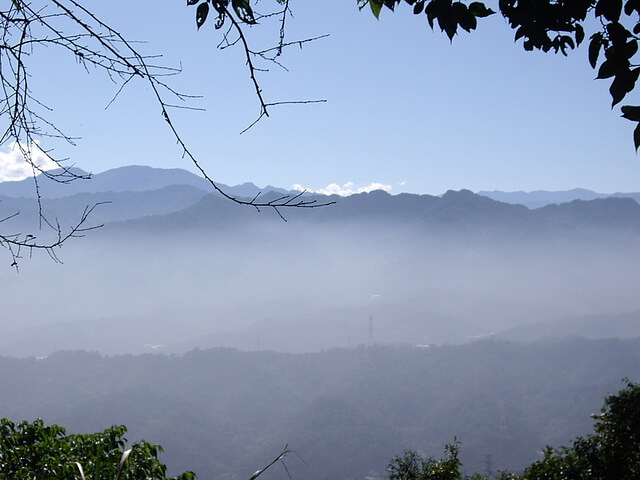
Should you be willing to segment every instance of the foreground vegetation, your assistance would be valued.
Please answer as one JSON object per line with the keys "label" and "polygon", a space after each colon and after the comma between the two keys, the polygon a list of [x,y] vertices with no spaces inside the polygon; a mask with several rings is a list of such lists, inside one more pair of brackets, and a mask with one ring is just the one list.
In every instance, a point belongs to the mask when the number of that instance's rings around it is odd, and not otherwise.
{"label": "foreground vegetation", "polygon": [[63,479],[102,480],[192,480],[196,478],[192,472],[185,472],[171,479],[166,478],[166,466],[157,459],[163,447],[143,441],[135,442],[129,449],[125,450],[126,440],[124,436],[127,430],[125,426],[113,426],[101,432],[92,434],[76,434],[68,435],[63,427],[56,425],[46,425],[39,419],[31,423],[26,421],[15,423],[5,419],[0,419],[0,480],[59,480]]}
{"label": "foreground vegetation", "polygon": [[[101,433],[85,435],[67,435],[65,430],[58,425],[45,426],[42,420],[17,424],[3,418],[0,422],[0,480],[51,480],[65,478],[85,478],[85,471],[90,479],[165,480],[166,466],[156,459],[162,447],[145,442],[137,442],[129,450],[125,450],[125,426],[114,426]],[[616,394],[608,396],[599,414],[592,434],[575,439],[570,446],[557,448],[547,447],[544,452],[544,458],[531,464],[520,475],[501,470],[496,476],[501,480],[634,480],[640,477],[640,385],[628,382],[626,387]],[[388,480],[447,480],[462,479],[458,442],[446,446],[444,458],[437,460],[431,457],[424,458],[413,451],[408,451],[402,456],[393,458],[387,468]],[[172,480],[194,480],[195,474],[186,471]],[[475,480],[488,479],[493,473],[488,471],[486,476],[475,472],[471,478]],[[251,478],[261,475],[260,469]],[[281,459],[281,454],[273,463]]]}
{"label": "foreground vegetation", "polygon": [[[549,447],[545,449],[543,459],[532,463],[520,475],[502,470],[495,476],[501,480],[633,480],[640,478],[640,385],[628,382],[625,388],[616,394],[608,396],[599,414],[593,417],[599,419],[594,427],[594,432],[588,436],[576,438],[570,446],[557,448]],[[444,458],[437,460],[431,457],[423,458],[414,451],[407,451],[402,457],[394,457],[387,468],[389,480],[450,480],[463,478],[460,469],[462,464],[458,457],[459,445],[455,443],[446,446]],[[480,480],[493,476],[491,471],[484,475],[476,473],[470,478]]]}

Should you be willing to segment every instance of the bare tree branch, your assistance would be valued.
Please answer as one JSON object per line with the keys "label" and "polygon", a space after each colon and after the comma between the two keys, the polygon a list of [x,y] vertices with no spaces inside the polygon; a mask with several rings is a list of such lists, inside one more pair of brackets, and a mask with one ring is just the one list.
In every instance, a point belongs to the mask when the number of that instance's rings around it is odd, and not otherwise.
{"label": "bare tree branch", "polygon": [[[34,251],[45,251],[55,263],[62,263],[56,252],[66,241],[72,238],[78,238],[83,237],[86,232],[100,228],[104,225],[100,224],[94,225],[89,225],[89,218],[94,209],[103,204],[111,202],[100,202],[91,206],[86,207],[77,223],[64,232],[57,220],[54,222],[47,222],[47,225],[54,231],[55,239],[45,243],[39,243],[37,237],[31,234],[16,233],[10,234],[0,234],[0,246],[7,249],[12,260],[11,266],[18,270],[18,260],[24,257],[22,252],[27,251],[30,257]],[[17,216],[19,211],[0,220],[0,224]]]}
{"label": "bare tree branch", "polygon": [[[190,160],[215,191],[227,199],[239,204],[257,208],[271,208],[284,220],[281,208],[318,208],[335,202],[320,203],[301,194],[286,195],[274,200],[261,200],[259,195],[251,199],[238,198],[225,192],[204,169],[183,138],[170,113],[172,108],[199,110],[185,102],[196,97],[176,91],[167,82],[166,77],[179,73],[180,69],[157,65],[157,56],[145,56],[137,50],[134,42],[126,38],[77,0],[13,0],[0,6],[0,126],[0,146],[13,145],[31,169],[34,180],[40,227],[47,226],[58,231],[58,241],[39,245],[32,237],[27,238],[17,234],[0,236],[0,244],[10,249],[14,265],[20,256],[20,249],[44,250],[57,261],[53,249],[60,246],[65,240],[85,231],[87,217],[95,207],[88,208],[68,234],[63,235],[56,223],[48,220],[43,214],[40,180],[44,179],[62,183],[91,177],[65,165],[66,159],[55,156],[49,142],[56,140],[73,146],[76,139],[63,132],[48,118],[52,110],[34,95],[29,86],[29,61],[36,57],[42,47],[54,47],[72,56],[88,72],[90,68],[106,75],[118,88],[106,107],[110,106],[133,80],[142,80],[150,89],[171,134],[181,150],[182,156]],[[291,15],[288,0],[277,3],[282,7],[271,13],[254,15],[250,7],[228,9],[229,1],[203,0],[218,9],[219,17],[215,27],[221,27],[227,17],[231,23],[219,46],[223,49],[236,45],[242,46],[250,76],[260,107],[260,115],[244,132],[268,114],[270,107],[287,104],[321,103],[325,100],[265,101],[256,73],[267,70],[256,64],[256,60],[269,62],[284,67],[277,59],[287,47],[304,44],[325,37],[319,36],[293,42],[285,42],[285,29],[287,17]],[[253,51],[242,27],[270,17],[278,19],[279,29],[277,46]]]}
{"label": "bare tree branch", "polygon": [[275,464],[281,461],[283,465],[287,474],[291,478],[285,464],[284,465],[283,459],[289,454],[294,451],[289,449],[287,444],[283,449],[271,462],[261,469],[257,470],[250,478],[249,480],[255,480],[261,475]]}

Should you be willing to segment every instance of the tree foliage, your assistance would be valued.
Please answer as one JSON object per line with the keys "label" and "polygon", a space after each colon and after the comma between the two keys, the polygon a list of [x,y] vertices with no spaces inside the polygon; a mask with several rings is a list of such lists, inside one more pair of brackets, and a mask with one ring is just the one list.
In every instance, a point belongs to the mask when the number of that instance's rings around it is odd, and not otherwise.
{"label": "tree foliage", "polygon": [[432,457],[423,458],[414,451],[405,451],[404,456],[394,457],[389,463],[387,470],[389,480],[452,480],[461,479],[460,469],[461,463],[458,457],[459,453],[459,442],[445,445],[445,454],[444,458],[439,460]]}
{"label": "tree foliage", "polygon": [[85,478],[89,480],[193,480],[197,477],[191,472],[185,472],[170,479],[166,476],[166,466],[158,460],[157,455],[163,451],[161,446],[142,441],[133,444],[128,455],[125,451],[126,440],[124,436],[127,428],[123,426],[113,426],[101,432],[92,434],[67,434],[64,428],[57,425],[45,425],[41,419],[30,422],[15,423],[3,418],[0,422],[0,480],[52,480]]}
{"label": "tree foliage", "polygon": [[[592,68],[597,70],[597,79],[612,79],[609,89],[612,99],[612,107],[618,104],[634,90],[640,73],[640,66],[632,62],[638,50],[638,35],[640,31],[640,0],[498,0],[498,9],[515,33],[515,41],[522,39],[522,45],[526,51],[537,50],[567,55],[568,50],[573,50],[585,40],[588,29],[593,29],[589,38],[588,60]],[[469,32],[477,27],[477,19],[491,15],[496,12],[481,2],[464,3],[450,0],[358,0],[361,6],[369,5],[374,15],[379,16],[383,6],[393,11],[401,2],[411,5],[415,15],[425,14],[430,27],[437,21],[438,26],[451,40],[460,28]],[[640,146],[640,106],[626,105],[621,108],[623,117],[635,122],[634,143],[637,150]]]}
{"label": "tree foliage", "polygon": [[521,478],[525,480],[549,480],[582,479],[605,480],[611,479],[624,480],[632,480],[640,478],[640,385],[628,382],[626,388],[614,395],[607,397],[600,413],[593,416],[598,420],[594,427],[594,433],[586,437],[578,437],[570,447],[563,447],[556,449],[549,447],[545,449],[543,459],[534,463],[525,470]]}
{"label": "tree foliage", "polygon": [[[543,452],[544,458],[528,466],[521,475],[503,471],[497,476],[502,480],[633,480],[640,478],[640,385],[627,381],[626,387],[616,394],[607,397],[599,414],[593,416],[598,420],[594,427],[594,433],[586,437],[579,437],[573,441],[572,446],[559,448],[547,447]],[[424,458],[412,451],[405,452],[404,456],[393,458],[387,468],[389,480],[411,480],[460,479],[459,444],[446,445],[444,459]],[[487,478],[475,473],[472,478],[477,479]]]}

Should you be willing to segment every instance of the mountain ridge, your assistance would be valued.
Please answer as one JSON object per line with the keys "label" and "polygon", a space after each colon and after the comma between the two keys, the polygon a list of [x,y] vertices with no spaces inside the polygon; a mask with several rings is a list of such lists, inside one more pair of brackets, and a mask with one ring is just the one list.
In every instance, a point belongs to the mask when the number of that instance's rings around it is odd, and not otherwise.
{"label": "mountain ridge", "polygon": [[489,191],[477,191],[478,194],[503,202],[523,205],[531,209],[537,209],[548,205],[565,203],[577,200],[593,200],[603,198],[615,197],[624,198],[631,198],[640,204],[640,193],[636,192],[631,192],[627,193],[619,192],[608,194],[595,192],[584,188],[576,188],[568,190],[560,191],[536,190],[527,192],[522,190],[518,191],[501,191],[497,190]]}
{"label": "mountain ridge", "polygon": [[[205,179],[186,170],[177,168],[165,169],[139,165],[131,165],[116,168],[95,174],[89,174],[79,169],[72,169],[77,175],[91,175],[91,179],[79,179],[66,183],[59,183],[48,180],[39,182],[40,194],[45,198],[61,198],[81,193],[130,192],[136,192],[156,190],[174,185],[186,185],[197,188],[205,192],[214,192],[211,184]],[[36,194],[32,177],[23,180],[0,182],[0,196],[34,198]],[[275,191],[279,193],[290,193],[287,190],[271,186],[261,188],[250,182],[246,182],[232,187],[221,183],[217,185],[231,195],[242,197],[251,197],[261,192]]]}
{"label": "mountain ridge", "polygon": [[[631,198],[611,197],[588,200],[575,200],[557,205],[553,204],[533,210],[521,205],[498,201],[466,190],[454,191],[450,190],[441,196],[404,194],[392,195],[383,191],[356,194],[346,197],[309,194],[307,200],[323,203],[332,200],[335,204],[320,208],[281,208],[280,213],[293,224],[315,224],[320,225],[337,222],[347,225],[385,225],[389,227],[408,226],[440,232],[455,231],[462,227],[465,231],[488,232],[508,232],[522,236],[538,236],[548,231],[583,232],[593,228],[614,231],[640,231],[640,204]],[[83,193],[45,200],[43,204],[43,212],[47,218],[57,219],[63,225],[72,225],[87,206],[101,204],[90,217],[94,224],[105,224],[118,231],[125,229],[163,231],[185,228],[213,228],[256,225],[278,225],[282,221],[273,209],[265,208],[258,210],[239,205],[213,193],[208,193],[196,187],[182,184],[163,187],[157,190]],[[11,197],[0,194],[0,217],[7,217],[16,212],[22,213],[4,224],[5,230],[23,231],[32,229],[38,217],[38,205],[33,198]]]}
{"label": "mountain ridge", "polygon": [[[156,190],[171,185],[188,185],[213,194],[211,184],[202,177],[183,169],[177,168],[164,169],[141,165],[130,165],[111,169],[92,175],[78,168],[69,169],[79,175],[91,175],[91,180],[78,180],[64,184],[48,181],[40,182],[41,194],[46,198],[58,198],[83,193],[138,191]],[[530,209],[536,209],[552,204],[559,204],[579,200],[591,200],[614,197],[623,198],[631,198],[640,204],[640,192],[623,193],[619,192],[609,194],[596,192],[582,188],[574,188],[569,190],[555,191],[544,190],[522,191],[479,191],[474,193],[505,203],[523,205]],[[231,186],[220,183],[219,186],[229,194],[240,197],[252,197],[260,192],[267,193],[272,191],[288,195],[294,191],[271,185],[261,188],[250,182],[245,183]],[[35,192],[32,177],[23,180],[0,182],[0,196],[34,198]],[[419,194],[400,193],[393,196],[425,195]],[[445,196],[445,194],[429,196]]]}

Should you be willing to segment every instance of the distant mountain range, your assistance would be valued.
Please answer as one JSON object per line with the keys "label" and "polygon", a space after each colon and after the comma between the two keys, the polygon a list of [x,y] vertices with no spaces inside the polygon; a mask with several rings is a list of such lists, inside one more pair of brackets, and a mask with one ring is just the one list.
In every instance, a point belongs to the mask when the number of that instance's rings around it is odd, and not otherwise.
{"label": "distant mountain range", "polygon": [[476,192],[480,195],[488,197],[498,201],[514,204],[519,204],[524,205],[531,209],[539,208],[551,204],[558,204],[570,202],[576,200],[583,200],[587,201],[596,199],[612,197],[631,198],[640,203],[640,193],[617,193],[609,194],[597,193],[590,190],[580,188],[576,188],[565,191],[547,191],[541,190],[528,192],[520,191],[509,192],[497,191],[484,191]]}
{"label": "distant mountain range", "polygon": [[[292,478],[375,478],[382,475],[387,461],[407,448],[438,456],[445,442],[461,439],[466,472],[483,469],[489,459],[498,467],[518,469],[534,460],[544,445],[564,445],[575,435],[592,431],[589,413],[599,408],[603,395],[620,387],[619,378],[637,379],[640,371],[640,208],[638,194],[604,195],[577,189],[567,192],[493,192],[449,191],[439,196],[376,191],[343,197],[309,194],[307,198],[336,204],[318,209],[283,209],[286,223],[273,211],[240,206],[215,194],[204,180],[186,171],[133,166],[116,169],[67,185],[42,182],[43,214],[68,229],[89,205],[100,204],[91,214],[91,224],[105,224],[55,251],[64,264],[55,263],[43,252],[21,251],[19,274],[10,265],[10,257],[0,255],[0,282],[3,302],[0,326],[0,411],[14,420],[44,418],[75,431],[94,431],[112,424],[128,424],[133,441],[140,435],[166,446],[166,462],[177,471],[193,469],[204,478],[246,478],[288,442],[305,461],[290,463]],[[39,239],[56,233],[38,229],[38,208],[31,180],[0,183],[0,220],[21,213],[0,223],[0,232],[36,233]],[[222,188],[236,196],[279,195],[287,190],[248,184]],[[109,355],[73,352],[59,350],[87,350]]]}
{"label": "distant mountain range", "polygon": [[[47,180],[39,182],[40,194],[45,198],[60,198],[82,193],[127,192],[137,192],[157,190],[171,186],[183,185],[194,187],[206,193],[212,192],[212,187],[206,179],[182,169],[163,169],[146,166],[126,166],[109,170],[91,176],[89,180],[80,179],[66,183],[59,183]],[[35,197],[34,181],[32,177],[19,181],[10,181],[0,182],[0,195],[11,197]],[[234,186],[219,184],[219,186],[232,195],[240,197],[251,197],[261,191],[266,192],[273,191],[285,193],[288,191],[277,187],[267,186],[262,190],[252,183],[248,182],[243,184]],[[82,177],[89,174],[85,171],[77,169],[70,170]]]}
{"label": "distant mountain range", "polygon": [[[559,322],[556,330],[545,322],[573,317],[638,311],[640,204],[632,198],[616,196],[549,204],[535,209],[490,198],[467,190],[445,192],[442,196],[372,192],[343,197],[308,194],[310,199],[336,201],[334,205],[313,209],[282,209],[287,223],[267,208],[259,212],[215,195],[201,179],[184,170],[163,170],[146,167],[123,167],[66,186],[43,182],[44,214],[65,229],[74,224],[88,205],[101,204],[91,213],[90,224],[104,227],[68,243],[61,252],[65,266],[25,258],[18,278],[11,269],[0,270],[4,296],[14,300],[4,307],[0,325],[0,353],[44,355],[60,348],[89,348],[111,353],[148,351],[148,345],[163,345],[164,351],[182,352],[192,348],[224,345],[244,349],[265,348],[296,353],[373,342],[428,344],[465,342],[474,337],[503,332],[509,338],[538,337],[553,334],[630,337],[636,335],[638,316]],[[38,205],[33,196],[32,180],[0,183],[0,219],[21,212],[1,224],[2,233],[35,233],[40,239],[57,235],[48,229],[38,230]],[[260,190],[254,184],[227,187],[233,195],[251,196]],[[67,301],[68,291],[82,300]],[[265,196],[285,193],[266,189]],[[34,290],[43,298],[32,303]],[[59,280],[64,268],[65,282]]]}
{"label": "distant mountain range", "polygon": [[534,340],[543,338],[560,337],[609,338],[640,338],[640,311],[626,313],[593,315],[563,319],[552,322],[542,322],[517,326],[499,333],[499,337],[515,340]]}
{"label": "distant mountain range", "polygon": [[[463,228],[479,231],[496,230],[514,232],[519,235],[537,235],[551,230],[583,230],[589,228],[610,228],[635,231],[640,229],[640,205],[634,198],[640,199],[640,194],[618,194],[610,196],[578,189],[565,192],[484,192],[484,196],[467,190],[449,191],[440,196],[408,194],[391,195],[381,190],[344,197],[309,194],[309,199],[317,198],[318,202],[336,201],[337,205],[316,209],[287,209],[284,213],[288,219],[305,222],[347,222],[372,223],[387,222],[391,225],[407,225],[441,231]],[[93,176],[91,180],[78,180],[65,185],[47,181],[40,184],[45,216],[59,220],[61,225],[71,225],[88,205],[106,203],[95,210],[91,217],[94,224],[106,224],[127,221],[127,225],[118,226],[117,230],[134,228],[166,231],[169,224],[173,228],[218,228],[257,222],[271,222],[276,215],[268,209],[259,213],[254,209],[239,206],[214,193],[207,181],[185,170],[130,166],[107,171]],[[38,218],[32,178],[21,181],[0,183],[0,219],[20,211],[19,216],[4,223],[4,230],[27,232]],[[262,189],[250,183],[234,186],[219,185],[232,195],[247,198],[261,192],[266,196],[293,193],[270,185]],[[531,205],[549,203],[542,207],[531,209],[517,201]]]}
{"label": "distant mountain range", "polygon": [[[112,169],[91,176],[91,180],[79,180],[64,184],[48,181],[41,182],[39,186],[41,194],[44,198],[61,198],[83,193],[128,192],[138,192],[158,190],[172,186],[183,185],[193,187],[205,193],[212,193],[212,188],[208,181],[197,175],[182,169],[164,169],[134,165]],[[606,194],[580,188],[565,191],[549,191],[541,190],[528,192],[520,191],[505,192],[501,191],[479,191],[477,194],[500,202],[523,205],[530,209],[536,209],[547,205],[566,203],[576,200],[587,201],[611,197],[631,198],[640,203],[640,193],[620,193]],[[0,196],[34,198],[35,194],[33,178],[28,178],[24,180],[0,182]],[[271,185],[261,188],[249,182],[240,185],[230,186],[221,183],[218,185],[231,195],[242,197],[252,197],[259,192],[265,193],[274,192],[286,194],[292,191]],[[89,174],[79,168],[70,170],[82,176]]]}

